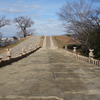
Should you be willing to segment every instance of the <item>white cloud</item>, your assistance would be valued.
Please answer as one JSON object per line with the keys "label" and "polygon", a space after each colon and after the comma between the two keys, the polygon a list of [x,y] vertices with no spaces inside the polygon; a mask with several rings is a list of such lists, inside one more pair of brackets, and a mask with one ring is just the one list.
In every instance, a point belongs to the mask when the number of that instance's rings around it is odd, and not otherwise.
{"label": "white cloud", "polygon": [[2,32],[3,36],[15,36],[17,31],[19,30],[15,27],[15,24],[12,24],[10,25],[5,26],[0,29],[0,32]]}
{"label": "white cloud", "polygon": [[21,0],[17,2],[22,3],[24,2]]}
{"label": "white cloud", "polygon": [[22,6],[25,8],[29,8],[29,6]]}
{"label": "white cloud", "polygon": [[29,8],[29,6],[16,4],[4,3],[4,5],[12,7],[23,8]]}
{"label": "white cloud", "polygon": [[36,14],[33,14],[31,15],[28,16],[38,19],[42,19],[41,18],[40,16]]}
{"label": "white cloud", "polygon": [[56,21],[52,18],[48,18],[50,19],[46,19],[49,21]]}
{"label": "white cloud", "polygon": [[[32,27],[35,28],[37,31],[39,36],[40,35],[46,34],[49,35],[59,35],[64,34],[64,28],[60,26],[62,26],[61,23],[58,23],[60,22],[55,19],[54,23],[50,24],[48,23],[48,19],[43,21],[42,20],[40,21],[36,21],[36,24]],[[50,17],[50,19],[51,19],[51,18]]]}
{"label": "white cloud", "polygon": [[41,9],[41,6],[34,4],[33,7],[35,9]]}
{"label": "white cloud", "polygon": [[26,12],[26,10],[22,10],[10,9],[1,8],[0,11],[10,13],[19,13]]}
{"label": "white cloud", "polygon": [[43,11],[39,14],[44,15],[44,14],[47,15],[54,16],[56,14],[52,13],[49,13],[45,11]]}
{"label": "white cloud", "polygon": [[56,20],[52,18],[48,18],[50,19],[47,19],[49,25],[50,24],[54,24]]}
{"label": "white cloud", "polygon": [[[38,34],[36,35],[44,35],[42,34],[46,35],[44,34],[51,35],[58,35],[65,34],[64,29],[62,26],[61,28],[62,24],[58,22],[60,21],[55,20],[54,24],[50,25],[52,24],[49,24],[47,20],[44,21],[40,20],[42,21],[38,20],[34,22],[36,23],[30,28],[32,29],[36,29],[36,31]],[[11,23],[11,25],[5,26],[0,29],[0,30],[4,36],[12,36],[16,35],[16,32],[19,31],[15,26],[15,23]]]}
{"label": "white cloud", "polygon": [[20,7],[18,6],[20,5],[16,4],[4,3],[4,5],[12,7]]}

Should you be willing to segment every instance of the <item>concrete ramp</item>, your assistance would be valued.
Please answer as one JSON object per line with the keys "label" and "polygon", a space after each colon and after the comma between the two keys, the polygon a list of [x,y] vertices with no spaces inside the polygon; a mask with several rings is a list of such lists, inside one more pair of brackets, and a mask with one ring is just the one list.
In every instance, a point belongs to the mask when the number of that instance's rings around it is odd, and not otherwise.
{"label": "concrete ramp", "polygon": [[42,48],[45,48],[46,46],[46,36],[44,36],[44,40]]}
{"label": "concrete ramp", "polygon": [[50,48],[51,46],[50,36],[46,36],[46,48]]}
{"label": "concrete ramp", "polygon": [[43,44],[43,46],[41,47],[46,48],[55,48],[53,41],[51,36],[45,36]]}
{"label": "concrete ramp", "polygon": [[[83,62],[72,57],[67,55],[66,53],[59,50],[60,49],[55,49],[49,48],[49,44],[48,46],[47,44],[48,48],[40,48],[39,50],[25,58],[19,61],[13,63],[4,67],[0,68],[0,100],[100,100],[100,67],[95,66],[85,62]],[[50,39],[51,38],[47,39],[50,40]],[[48,41],[47,41],[48,43],[50,42]]]}
{"label": "concrete ramp", "polygon": [[55,48],[51,35],[50,38],[51,48]]}

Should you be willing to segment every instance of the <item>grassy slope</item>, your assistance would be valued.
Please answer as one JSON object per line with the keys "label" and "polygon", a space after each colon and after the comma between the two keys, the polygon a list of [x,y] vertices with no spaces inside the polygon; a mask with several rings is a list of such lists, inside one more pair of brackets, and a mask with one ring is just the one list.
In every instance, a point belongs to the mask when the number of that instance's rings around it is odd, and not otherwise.
{"label": "grassy slope", "polygon": [[63,48],[63,47],[66,43],[63,41],[59,40],[55,37],[54,37],[57,43],[58,47]]}
{"label": "grassy slope", "polygon": [[78,42],[74,40],[70,37],[64,36],[54,36],[55,39],[58,45],[58,47],[62,48],[66,45],[71,44],[80,44]]}

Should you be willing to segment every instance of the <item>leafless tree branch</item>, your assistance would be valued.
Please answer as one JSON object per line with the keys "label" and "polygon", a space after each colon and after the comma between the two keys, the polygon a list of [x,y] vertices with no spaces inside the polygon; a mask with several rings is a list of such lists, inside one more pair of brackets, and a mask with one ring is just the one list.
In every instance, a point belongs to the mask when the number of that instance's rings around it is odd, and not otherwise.
{"label": "leafless tree branch", "polygon": [[0,28],[6,25],[10,25],[10,21],[9,20],[4,17],[6,16],[0,16]]}
{"label": "leafless tree branch", "polygon": [[26,29],[29,28],[33,25],[34,25],[34,21],[32,21],[32,19],[27,17],[26,15],[26,17],[22,16],[20,16],[15,18],[14,19],[15,24],[16,22],[16,26],[18,29],[22,29],[20,30],[22,31],[18,32],[18,35],[25,37],[30,35],[33,34],[31,30],[31,32],[28,30]]}
{"label": "leafless tree branch", "polygon": [[74,0],[73,2],[71,1],[67,1],[67,3],[60,8],[60,12],[57,13],[61,21],[62,19],[63,23],[63,24],[66,29],[67,32],[73,33],[76,39],[78,39],[78,40],[89,48],[90,48],[89,40],[90,34],[90,32],[95,30],[95,32],[98,28],[100,31],[100,10],[99,8],[95,10],[95,9],[92,8],[92,6],[93,2],[88,2],[87,4],[87,0]]}

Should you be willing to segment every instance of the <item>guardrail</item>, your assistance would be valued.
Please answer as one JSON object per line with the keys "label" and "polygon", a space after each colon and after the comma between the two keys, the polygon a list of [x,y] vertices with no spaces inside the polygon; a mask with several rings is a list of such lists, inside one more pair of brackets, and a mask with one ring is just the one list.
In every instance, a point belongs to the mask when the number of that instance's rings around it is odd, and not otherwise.
{"label": "guardrail", "polygon": [[68,54],[68,55],[72,56],[77,59],[80,60],[84,61],[91,64],[98,66],[100,66],[100,61],[93,58],[83,56],[76,53],[71,52],[67,50],[59,48],[61,49],[59,50],[62,50]]}
{"label": "guardrail", "polygon": [[7,59],[2,60],[2,57],[0,57],[0,67],[2,67],[6,65],[10,64],[14,62],[22,59],[33,53],[39,49],[40,47],[41,49],[41,45],[43,41],[43,40],[42,36],[39,42],[38,42],[34,49],[30,46],[32,45],[29,45],[29,52],[26,53],[24,49],[22,47],[22,51],[17,57],[13,57],[12,59],[11,54],[11,50],[9,49],[7,49]]}

